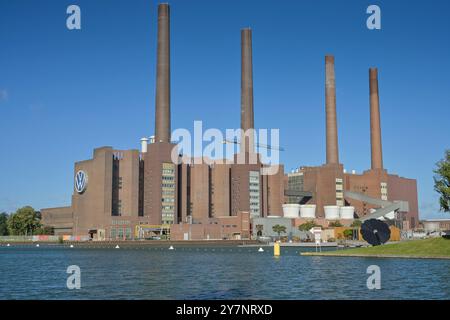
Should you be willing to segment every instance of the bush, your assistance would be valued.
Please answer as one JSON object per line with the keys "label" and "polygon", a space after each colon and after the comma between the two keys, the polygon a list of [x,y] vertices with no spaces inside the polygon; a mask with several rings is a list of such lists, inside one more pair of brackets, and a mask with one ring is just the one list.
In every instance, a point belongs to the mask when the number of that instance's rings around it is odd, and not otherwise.
{"label": "bush", "polygon": [[342,227],[343,225],[338,221],[334,221],[330,223],[329,226],[330,227]]}
{"label": "bush", "polygon": [[310,221],[306,222],[298,226],[298,229],[301,231],[309,231],[311,228],[315,227],[319,227],[319,225],[318,225],[313,221]]}
{"label": "bush", "polygon": [[351,229],[345,229],[343,233],[345,238],[348,239],[352,239],[353,237],[353,230]]}
{"label": "bush", "polygon": [[351,227],[355,228],[359,228],[362,224],[363,223],[359,220],[354,220],[352,224],[351,223]]}

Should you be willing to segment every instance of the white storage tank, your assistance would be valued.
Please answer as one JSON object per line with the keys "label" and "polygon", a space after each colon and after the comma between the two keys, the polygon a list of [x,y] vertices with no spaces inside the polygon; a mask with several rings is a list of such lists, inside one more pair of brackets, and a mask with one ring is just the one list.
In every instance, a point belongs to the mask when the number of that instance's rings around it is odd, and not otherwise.
{"label": "white storage tank", "polygon": [[352,206],[342,206],[344,207],[340,207],[340,219],[348,219],[346,220],[354,219],[354,214],[355,208]]}
{"label": "white storage tank", "polygon": [[301,205],[300,208],[300,214],[301,218],[315,218],[316,205],[312,204],[308,204],[304,205]]}
{"label": "white storage tank", "polygon": [[300,205],[298,204],[284,204],[282,205],[283,211],[283,216],[286,218],[298,218],[299,216]]}
{"label": "white storage tank", "polygon": [[330,220],[337,220],[340,218],[339,213],[340,213],[339,206],[332,205],[330,206],[324,206],[325,215],[325,219]]}

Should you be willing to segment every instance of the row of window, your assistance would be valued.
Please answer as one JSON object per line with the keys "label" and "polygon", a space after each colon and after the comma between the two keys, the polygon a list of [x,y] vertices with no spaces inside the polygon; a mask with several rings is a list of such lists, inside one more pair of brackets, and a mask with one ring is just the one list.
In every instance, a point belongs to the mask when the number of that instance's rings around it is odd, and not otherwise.
{"label": "row of window", "polygon": [[127,227],[128,228],[119,228],[121,227],[116,228],[112,227],[110,231],[110,238],[112,239],[116,239],[120,240],[124,239],[129,240],[131,239],[131,228]]}
{"label": "row of window", "polygon": [[113,225],[129,225],[130,223],[130,221],[124,220],[112,220],[111,223]]}

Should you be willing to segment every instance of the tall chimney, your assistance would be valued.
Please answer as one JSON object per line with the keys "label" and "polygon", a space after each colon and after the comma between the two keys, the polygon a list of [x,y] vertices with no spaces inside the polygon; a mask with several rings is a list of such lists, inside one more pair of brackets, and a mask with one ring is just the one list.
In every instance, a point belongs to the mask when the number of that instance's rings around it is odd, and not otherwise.
{"label": "tall chimney", "polygon": [[371,169],[383,169],[382,150],[381,136],[380,115],[379,105],[378,82],[378,73],[377,68],[370,68],[369,71],[370,100],[370,116],[371,150]]}
{"label": "tall chimney", "polygon": [[[241,130],[246,131],[249,129],[254,129],[253,93],[253,85],[252,62],[252,32],[250,28],[241,29]],[[245,152],[253,151],[253,136],[249,139],[245,139]],[[244,143],[244,140],[240,141]]]}
{"label": "tall chimney", "polygon": [[170,71],[170,8],[168,4],[158,4],[158,19],[157,54],[157,68],[156,91],[156,104],[155,127],[155,138],[156,142],[170,142]]}
{"label": "tall chimney", "polygon": [[334,60],[334,56],[327,55],[325,58],[326,76],[326,83],[325,87],[326,99],[326,164],[339,164],[338,149],[337,122],[336,111],[336,100],[335,81]]}

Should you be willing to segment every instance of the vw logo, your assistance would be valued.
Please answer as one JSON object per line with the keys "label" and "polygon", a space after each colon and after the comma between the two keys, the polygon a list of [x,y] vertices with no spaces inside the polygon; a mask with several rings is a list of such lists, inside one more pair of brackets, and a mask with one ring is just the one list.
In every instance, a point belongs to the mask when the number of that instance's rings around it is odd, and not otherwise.
{"label": "vw logo", "polygon": [[87,186],[88,178],[87,174],[82,170],[80,170],[76,173],[75,180],[75,190],[80,194],[84,192]]}

